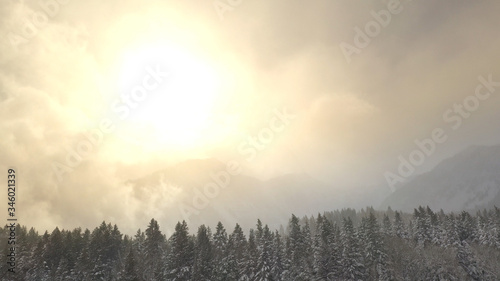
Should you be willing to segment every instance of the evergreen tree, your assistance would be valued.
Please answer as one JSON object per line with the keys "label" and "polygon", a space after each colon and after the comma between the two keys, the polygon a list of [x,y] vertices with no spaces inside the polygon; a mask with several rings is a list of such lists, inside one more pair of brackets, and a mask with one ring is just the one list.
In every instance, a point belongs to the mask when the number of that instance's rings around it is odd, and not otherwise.
{"label": "evergreen tree", "polygon": [[260,253],[257,264],[256,275],[254,280],[261,281],[272,280],[272,269],[273,261],[271,256],[272,252],[272,247],[273,239],[272,234],[269,229],[267,225],[263,228],[260,240],[261,248]]}
{"label": "evergreen tree", "polygon": [[[159,280],[162,273],[162,265],[161,263],[164,252],[164,248],[165,238],[160,230],[159,223],[152,218],[145,232],[144,249],[144,254],[145,269],[144,271],[145,275],[145,279],[150,280]],[[139,232],[139,237],[141,236]]]}
{"label": "evergreen tree", "polygon": [[352,220],[349,218],[345,219],[344,217],[342,232],[341,233],[341,274],[342,280],[366,280],[367,275],[361,248],[359,243],[359,239],[357,235],[353,226]]}
{"label": "evergreen tree", "polygon": [[107,224],[103,221],[100,226],[95,229],[90,236],[90,240],[88,248],[88,257],[90,258],[90,262],[95,265],[92,272],[94,274],[92,278],[97,278],[96,275],[100,278],[108,279],[109,277],[118,273],[117,266],[122,262],[119,261],[122,239],[122,235],[115,224],[114,228],[111,224]]}
{"label": "evergreen tree", "polygon": [[71,270],[67,259],[63,258],[64,259],[61,259],[55,273],[55,280],[59,281],[70,280],[71,276]]}
{"label": "evergreen tree", "polygon": [[454,213],[447,215],[445,218],[444,227],[446,235],[444,245],[446,247],[456,246],[458,245],[460,240],[459,237],[456,225],[456,220],[453,214]]}
{"label": "evergreen tree", "polygon": [[213,237],[213,250],[214,254],[213,267],[213,272],[212,276],[213,280],[220,281],[230,281],[230,270],[229,266],[230,262],[228,258],[229,253],[228,250],[228,236],[224,227],[219,221],[216,227],[216,231]]}
{"label": "evergreen tree", "polygon": [[[32,280],[50,280],[49,272],[44,259],[44,250],[49,241],[50,234],[46,231],[42,237],[37,244],[35,248],[32,252],[32,256],[31,260],[33,260],[32,269],[27,271],[26,274],[27,279]],[[6,240],[4,245],[8,245],[7,244]],[[3,271],[7,273],[7,270]]]}
{"label": "evergreen tree", "polygon": [[76,280],[90,280],[90,272],[92,268],[92,262],[89,253],[89,249],[90,239],[91,235],[89,230],[86,229],[82,237],[82,249],[77,258],[75,265],[75,269],[73,275]]}
{"label": "evergreen tree", "polygon": [[470,250],[469,244],[465,241],[461,241],[457,247],[457,258],[458,262],[468,275],[468,276],[474,280],[492,280],[492,276],[481,267],[477,262],[475,257]]}
{"label": "evergreen tree", "polygon": [[211,280],[211,277],[213,269],[213,264],[212,264],[214,256],[213,255],[212,247],[209,235],[210,231],[203,225],[201,225],[198,230],[195,247],[195,256],[193,270],[193,279],[202,281],[207,280]]}
{"label": "evergreen tree", "polygon": [[[146,267],[145,263],[147,259],[146,258],[146,250],[145,243],[146,237],[145,232],[141,231],[141,229],[138,229],[131,242],[131,248],[133,249],[136,268],[141,274],[138,274],[142,277],[146,272]],[[163,245],[165,245],[165,241],[163,241]]]}
{"label": "evergreen tree", "polygon": [[299,219],[293,214],[289,224],[290,233],[287,242],[287,253],[289,261],[285,273],[285,279],[306,280],[310,279],[311,277],[312,258],[310,248],[310,231],[307,224],[304,231],[299,224]]}
{"label": "evergreen tree", "polygon": [[166,278],[171,280],[186,281],[191,279],[194,259],[194,244],[188,233],[188,227],[185,221],[177,223],[174,234],[172,236],[169,240],[170,248],[170,252],[168,256],[165,274]]}
{"label": "evergreen tree", "polygon": [[466,241],[464,240],[470,241],[474,240],[475,236],[476,236],[476,232],[474,227],[475,223],[473,219],[469,213],[463,210],[460,214],[459,219],[456,226],[457,227],[457,231],[458,237],[460,241]]}
{"label": "evergreen tree", "polygon": [[281,236],[278,231],[275,231],[272,247],[272,254],[271,279],[277,281],[284,280],[282,277],[284,269],[284,259],[283,254],[284,256],[283,246],[281,238]]}
{"label": "evergreen tree", "polygon": [[247,243],[246,238],[240,226],[237,223],[228,240],[228,277],[232,280],[238,280],[240,279],[245,268],[246,263],[246,259],[245,254],[247,247]]}
{"label": "evergreen tree", "polygon": [[408,238],[408,233],[406,232],[404,223],[400,212],[395,211],[394,215],[393,234],[400,238]]}
{"label": "evergreen tree", "polygon": [[255,234],[254,230],[250,229],[248,242],[247,247],[244,252],[243,269],[241,273],[240,280],[253,280],[255,275],[258,261],[258,255],[259,257],[257,246]]}
{"label": "evergreen tree", "polygon": [[127,281],[139,281],[141,280],[139,276],[137,265],[135,257],[133,248],[131,246],[128,253],[125,261],[125,265],[121,274],[122,278],[122,280]]}
{"label": "evergreen tree", "polygon": [[89,280],[102,281],[106,281],[110,279],[111,279],[111,274],[110,276],[111,271],[108,264],[106,263],[106,259],[99,255],[97,258],[95,263],[90,273]]}
{"label": "evergreen tree", "polygon": [[258,250],[260,251],[262,246],[262,242],[261,242],[263,235],[263,227],[262,223],[260,219],[257,220],[257,221],[255,233],[255,240]]}
{"label": "evergreen tree", "polygon": [[383,232],[385,235],[390,236],[392,235],[392,231],[393,229],[392,224],[388,215],[386,214],[384,214],[383,223]]}
{"label": "evergreen tree", "polygon": [[369,271],[370,276],[375,278],[377,280],[393,280],[392,275],[389,268],[387,255],[384,249],[384,244],[381,235],[380,231],[380,227],[375,216],[373,212],[370,212],[368,218],[364,219],[363,228],[364,247],[366,248],[366,264]]}
{"label": "evergreen tree", "polygon": [[60,262],[60,261],[64,254],[62,246],[63,242],[63,236],[61,232],[57,226],[52,232],[45,247],[42,255],[46,270],[55,274],[56,269]]}
{"label": "evergreen tree", "polygon": [[423,207],[419,207],[419,208],[414,210],[414,219],[415,223],[414,225],[415,229],[414,233],[415,241],[419,247],[425,247],[431,240],[430,223],[430,219]]}
{"label": "evergreen tree", "polygon": [[318,280],[328,280],[329,276],[340,276],[340,266],[338,262],[340,258],[339,246],[336,240],[334,227],[327,218],[318,214],[316,221],[316,233],[313,246],[314,258],[314,274]]}

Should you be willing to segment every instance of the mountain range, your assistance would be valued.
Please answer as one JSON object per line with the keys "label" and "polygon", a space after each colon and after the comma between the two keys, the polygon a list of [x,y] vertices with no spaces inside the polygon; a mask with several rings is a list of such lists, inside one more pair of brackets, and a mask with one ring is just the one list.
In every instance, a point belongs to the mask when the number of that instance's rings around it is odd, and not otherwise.
{"label": "mountain range", "polygon": [[446,211],[476,210],[500,205],[500,146],[472,146],[454,156],[444,160],[429,172],[418,175],[413,178],[387,197],[379,207],[383,209],[389,206],[394,209],[407,211],[411,211],[420,205],[429,207],[437,210],[442,209]]}
{"label": "mountain range", "polygon": [[[473,146],[450,158],[444,160],[430,171],[413,177],[394,192],[384,198],[380,196],[382,188],[373,190],[339,187],[319,181],[304,173],[288,174],[266,180],[262,180],[246,175],[241,172],[230,174],[227,164],[213,158],[188,160],[155,172],[149,175],[126,182],[132,189],[132,193],[139,202],[148,202],[150,207],[160,208],[164,214],[163,221],[171,225],[183,219],[192,224],[215,225],[219,220],[228,225],[238,223],[247,228],[254,226],[258,217],[273,227],[286,226],[291,213],[299,216],[312,215],[325,211],[348,207],[359,208],[371,204],[385,210],[389,206],[394,210],[410,211],[419,206],[427,206],[436,210],[452,211],[471,210],[500,206],[500,146]],[[357,202],[355,207],[351,202]]]}
{"label": "mountain range", "polygon": [[211,158],[184,161],[141,178],[128,181],[134,195],[139,201],[146,201],[155,206],[162,205],[167,223],[174,223],[178,220],[184,219],[194,225],[198,224],[215,225],[219,220],[228,225],[238,223],[244,227],[253,227],[258,217],[271,226],[277,227],[287,225],[290,214],[294,213],[299,216],[315,214],[337,208],[345,199],[339,194],[332,196],[331,186],[320,181],[314,179],[306,174],[288,174],[266,180],[262,180],[240,173],[234,175],[229,173],[227,165],[216,159]]}

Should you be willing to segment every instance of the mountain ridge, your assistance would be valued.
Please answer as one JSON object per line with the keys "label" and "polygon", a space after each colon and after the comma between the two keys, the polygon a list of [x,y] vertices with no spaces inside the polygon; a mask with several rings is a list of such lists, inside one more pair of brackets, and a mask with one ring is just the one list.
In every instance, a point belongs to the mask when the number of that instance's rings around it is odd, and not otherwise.
{"label": "mountain ridge", "polygon": [[379,207],[384,208],[390,207],[394,209],[409,211],[420,205],[428,205],[432,208],[448,211],[474,210],[484,208],[490,208],[496,205],[500,205],[500,145],[486,146],[475,145],[467,148],[453,156],[442,161],[430,171],[416,176],[396,190],[385,199]]}

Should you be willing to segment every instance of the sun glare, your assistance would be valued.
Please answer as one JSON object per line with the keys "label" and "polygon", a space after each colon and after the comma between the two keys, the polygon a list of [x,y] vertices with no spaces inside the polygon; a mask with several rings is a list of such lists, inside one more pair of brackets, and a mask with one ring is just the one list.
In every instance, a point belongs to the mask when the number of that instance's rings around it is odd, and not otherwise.
{"label": "sun glare", "polygon": [[203,145],[204,134],[208,131],[209,120],[214,113],[219,82],[219,78],[214,68],[201,58],[181,48],[167,45],[160,45],[132,49],[123,53],[118,84],[120,91],[125,93],[134,87],[134,83],[141,83],[147,73],[147,67],[156,68],[169,73],[169,77],[159,85],[159,90],[153,90],[145,101],[138,104],[137,108],[132,110],[128,121],[138,127],[143,127],[153,132],[152,135],[144,136],[147,140],[148,146],[158,146],[173,145],[184,148]]}

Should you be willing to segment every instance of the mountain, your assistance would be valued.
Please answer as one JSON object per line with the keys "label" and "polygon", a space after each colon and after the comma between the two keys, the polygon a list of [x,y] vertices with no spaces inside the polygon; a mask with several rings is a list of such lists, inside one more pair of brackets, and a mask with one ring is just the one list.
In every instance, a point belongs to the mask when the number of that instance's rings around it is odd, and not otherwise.
{"label": "mountain", "polygon": [[427,205],[433,209],[451,211],[472,210],[500,206],[500,146],[473,146],[454,156],[443,161],[430,171],[415,177],[391,194],[383,201],[381,208],[389,207],[399,210],[412,211],[415,207]]}
{"label": "mountain", "polygon": [[127,184],[131,189],[138,203],[149,202],[144,208],[160,208],[165,215],[160,220],[167,223],[175,223],[184,219],[193,225],[200,224],[214,225],[220,220],[226,225],[233,225],[237,222],[244,227],[254,227],[257,219],[261,219],[271,226],[276,227],[288,224],[288,219],[291,213],[301,216],[314,214],[321,212],[338,208],[345,198],[338,196],[332,196],[331,186],[314,179],[306,174],[289,174],[263,181],[241,173],[231,175],[226,164],[215,159],[196,159],[179,163],[141,178],[128,181]]}

